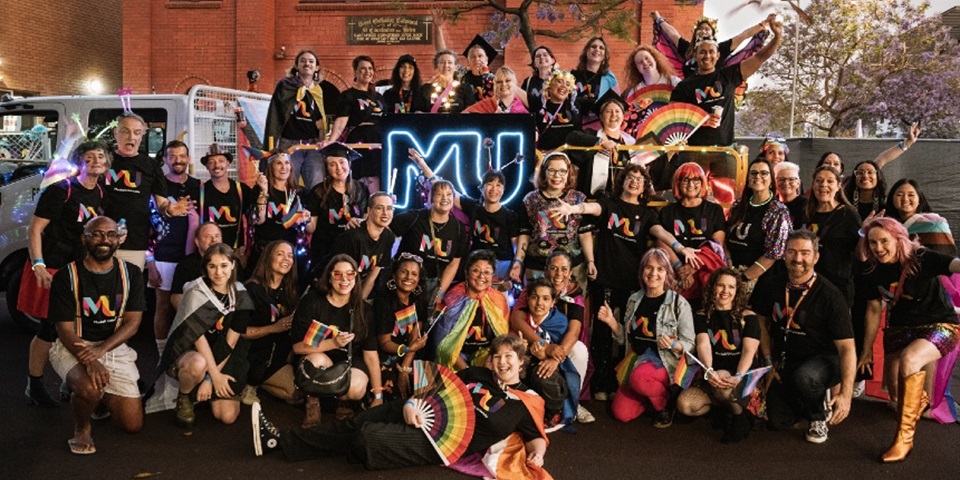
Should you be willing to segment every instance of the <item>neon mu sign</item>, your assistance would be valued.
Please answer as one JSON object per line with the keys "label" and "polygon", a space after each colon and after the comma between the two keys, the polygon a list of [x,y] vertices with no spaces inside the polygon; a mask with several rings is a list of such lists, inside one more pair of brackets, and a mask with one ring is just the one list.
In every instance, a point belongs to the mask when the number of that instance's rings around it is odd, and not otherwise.
{"label": "neon mu sign", "polygon": [[532,189],[528,178],[535,161],[535,124],[532,116],[509,114],[477,114],[455,115],[431,114],[386,115],[382,124],[383,142],[383,186],[389,190],[393,175],[397,176],[391,191],[396,197],[396,207],[402,209],[418,207],[416,185],[420,170],[408,157],[408,148],[414,148],[422,154],[428,166],[438,175],[452,182],[459,194],[474,199],[478,198],[483,175],[488,169],[501,170],[507,179],[501,203],[508,204]]}

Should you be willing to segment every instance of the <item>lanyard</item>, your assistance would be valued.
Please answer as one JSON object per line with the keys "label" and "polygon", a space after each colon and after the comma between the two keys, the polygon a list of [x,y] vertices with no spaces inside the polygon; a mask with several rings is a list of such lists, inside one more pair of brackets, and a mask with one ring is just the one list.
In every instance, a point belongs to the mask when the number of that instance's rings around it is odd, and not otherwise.
{"label": "lanyard", "polygon": [[815,272],[806,287],[802,292],[800,298],[793,307],[789,307],[789,293],[791,289],[789,283],[785,286],[784,307],[781,314],[787,319],[786,323],[783,327],[784,335],[784,340],[781,352],[781,356],[778,371],[785,366],[787,345],[788,337],[791,325],[796,325],[793,320],[796,313],[806,296],[813,287],[818,275]]}

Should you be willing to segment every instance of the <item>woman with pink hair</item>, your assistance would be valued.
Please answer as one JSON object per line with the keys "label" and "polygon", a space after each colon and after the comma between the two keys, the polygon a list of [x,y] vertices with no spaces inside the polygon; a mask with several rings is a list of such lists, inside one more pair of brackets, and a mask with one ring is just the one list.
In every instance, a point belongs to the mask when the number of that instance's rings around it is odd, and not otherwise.
{"label": "woman with pink hair", "polygon": [[927,249],[911,239],[905,227],[893,218],[878,217],[866,220],[861,231],[864,235],[858,246],[858,255],[867,264],[865,277],[867,306],[865,339],[858,364],[861,371],[873,368],[872,346],[875,339],[884,302],[887,304],[887,326],[884,331],[884,359],[887,383],[891,396],[897,398],[900,417],[899,428],[894,443],[880,458],[885,463],[903,461],[912,448],[917,421],[930,402],[923,388],[926,374],[923,370],[924,366],[950,354],[960,342],[960,328],[956,312],[938,276],[960,273],[960,259]]}

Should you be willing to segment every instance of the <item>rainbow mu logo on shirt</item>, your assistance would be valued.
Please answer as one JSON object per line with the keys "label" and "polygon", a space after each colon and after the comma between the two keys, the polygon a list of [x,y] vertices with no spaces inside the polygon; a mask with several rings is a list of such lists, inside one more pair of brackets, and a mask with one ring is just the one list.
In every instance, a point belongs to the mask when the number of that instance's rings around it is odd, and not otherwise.
{"label": "rainbow mu logo on shirt", "polygon": [[129,170],[125,170],[115,171],[114,169],[110,169],[105,176],[105,184],[110,185],[119,184],[122,180],[122,185],[129,188],[136,188],[140,185],[142,178],[142,174],[138,172],[132,175]]}
{"label": "rainbow mu logo on shirt", "polygon": [[372,112],[379,112],[381,111],[380,107],[378,103],[367,99],[358,99],[358,103],[361,111],[367,110],[372,108]]}
{"label": "rainbow mu logo on shirt", "polygon": [[475,402],[475,406],[485,412],[494,413],[496,412],[505,405],[505,399],[499,399],[491,404],[493,397],[491,393],[479,383],[472,383],[467,385],[468,390],[470,390],[471,394],[481,397],[479,401]]}
{"label": "rainbow mu logo on shirt", "polygon": [[736,350],[741,343],[739,331],[734,330],[732,334],[732,343],[726,330],[720,330],[715,333],[709,328],[707,334],[711,337],[711,342],[714,346],[719,342],[724,349],[728,351],[732,351]]}
{"label": "rainbow mu logo on shirt", "polygon": [[[897,296],[897,292],[900,287],[899,281],[895,281],[897,282],[890,283],[888,288],[884,289],[881,285],[877,287],[881,295],[882,300],[891,301]],[[901,298],[909,300],[915,298],[901,292],[900,295]]]}
{"label": "rainbow mu logo on shirt", "polygon": [[639,222],[635,223],[631,228],[631,220],[628,218],[620,218],[616,213],[611,213],[608,223],[608,230],[614,231],[622,227],[623,234],[628,237],[635,237],[639,232],[640,225]]}
{"label": "rainbow mu logo on shirt", "polygon": [[706,218],[700,218],[700,228],[696,228],[696,223],[694,219],[688,219],[685,223],[677,218],[674,222],[674,236],[678,236],[686,232],[686,227],[689,226],[690,233],[694,235],[702,235],[706,228]]}
{"label": "rainbow mu logo on shirt", "polygon": [[117,316],[117,307],[122,303],[122,295],[116,295],[112,307],[110,299],[107,295],[102,295],[95,300],[90,297],[84,297],[82,301],[83,313],[85,317],[90,317],[99,313],[108,318]]}
{"label": "rainbow mu logo on shirt", "polygon": [[332,224],[336,223],[342,219],[346,220],[350,220],[352,217],[350,210],[347,206],[344,206],[339,209],[329,209],[329,223]]}
{"label": "rainbow mu logo on shirt", "polygon": [[362,255],[359,263],[358,268],[360,272],[364,272],[377,266],[378,262],[378,255],[372,255],[370,256],[366,255]]}
{"label": "rainbow mu logo on shirt", "polygon": [[713,86],[709,86],[702,90],[700,89],[695,89],[695,94],[697,103],[700,103],[707,99],[717,98],[723,95],[723,87],[718,83]]}
{"label": "rainbow mu logo on shirt", "polygon": [[791,330],[801,330],[801,325],[793,320],[796,315],[790,316],[794,311],[790,308],[783,309],[778,302],[774,302],[774,320],[778,321],[786,319],[787,323],[784,329]]}
{"label": "rainbow mu logo on shirt", "polygon": [[282,312],[281,307],[277,306],[278,305],[270,304],[271,323],[275,323],[280,317],[281,319]]}
{"label": "rainbow mu logo on shirt", "polygon": [[560,215],[555,216],[551,218],[549,211],[539,211],[538,216],[540,224],[549,227],[556,229],[566,229],[566,223],[562,221]]}
{"label": "rainbow mu logo on shirt", "polygon": [[641,333],[644,337],[651,338],[653,337],[653,333],[650,331],[649,327],[650,319],[644,316],[639,316],[636,320],[631,326],[631,331],[637,330],[639,329]]}
{"label": "rainbow mu logo on shirt", "polygon": [[272,217],[283,216],[287,215],[289,206],[283,203],[278,204],[271,201],[267,206],[267,216]]}
{"label": "rainbow mu logo on shirt", "polygon": [[77,221],[79,223],[84,223],[89,220],[97,216],[98,214],[97,210],[93,207],[87,206],[80,202]]}
{"label": "rainbow mu logo on shirt", "polygon": [[485,336],[483,332],[483,328],[480,326],[472,326],[468,331],[467,338],[471,339],[475,341],[480,342],[486,340]]}
{"label": "rainbow mu logo on shirt", "polygon": [[448,249],[444,249],[443,245],[444,243],[443,239],[435,239],[431,240],[429,235],[424,234],[421,242],[420,249],[423,253],[432,250],[439,257],[447,258],[450,254],[452,249],[452,242],[447,242]]}
{"label": "rainbow mu logo on shirt", "polygon": [[215,220],[219,220],[222,218],[227,222],[234,223],[238,220],[232,215],[231,210],[229,206],[216,207],[210,206],[208,209],[208,218]]}
{"label": "rainbow mu logo on shirt", "polygon": [[481,224],[478,219],[474,224],[474,237],[482,240],[490,244],[495,243],[495,238],[499,236],[500,228]]}

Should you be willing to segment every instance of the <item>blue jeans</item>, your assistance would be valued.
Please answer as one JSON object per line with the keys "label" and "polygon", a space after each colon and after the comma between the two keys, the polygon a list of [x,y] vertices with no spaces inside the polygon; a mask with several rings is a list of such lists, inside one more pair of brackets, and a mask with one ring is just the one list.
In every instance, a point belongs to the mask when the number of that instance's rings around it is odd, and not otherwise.
{"label": "blue jeans", "polygon": [[797,419],[804,418],[813,421],[821,421],[826,419],[824,408],[825,391],[840,382],[839,356],[835,354],[820,354],[807,359],[794,366],[788,365],[780,374],[782,382],[773,381],[767,397],[768,415],[772,429],[788,429]]}
{"label": "blue jeans", "polygon": [[[305,187],[306,191],[310,191],[314,186],[322,181],[325,175],[325,160],[322,154],[318,150],[311,148],[307,148],[294,151],[290,156],[290,160],[292,165],[292,174],[300,179]],[[284,151],[295,145],[300,144],[298,140],[281,139],[279,145],[279,150]]]}

